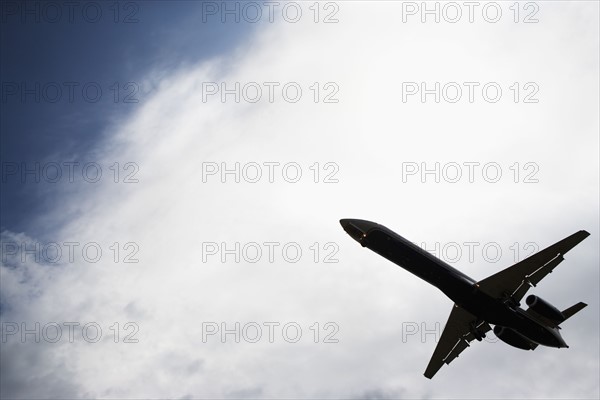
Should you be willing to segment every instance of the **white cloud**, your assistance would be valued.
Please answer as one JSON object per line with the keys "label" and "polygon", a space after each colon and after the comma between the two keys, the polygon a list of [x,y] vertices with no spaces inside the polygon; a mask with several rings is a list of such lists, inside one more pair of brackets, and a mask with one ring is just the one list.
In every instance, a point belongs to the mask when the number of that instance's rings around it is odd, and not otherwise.
{"label": "white cloud", "polygon": [[[584,16],[598,4],[572,5],[541,3],[540,23],[524,26],[503,18],[502,23],[401,24],[401,3],[382,2],[374,5],[340,2],[339,24],[314,24],[307,18],[296,24],[266,24],[244,48],[215,60],[172,72],[158,83],[156,93],[120,126],[97,155],[102,166],[132,161],[139,165],[138,184],[124,184],[105,179],[93,187],[78,185],[43,222],[62,227],[51,234],[55,242],[98,243],[103,250],[101,262],[91,264],[80,257],[55,269],[29,262],[15,268],[2,264],[2,301],[10,303],[1,321],[98,323],[104,331],[99,343],[22,344],[12,338],[2,346],[3,378],[15,383],[2,388],[4,397],[66,397],[366,397],[598,397],[597,239],[598,235],[598,20]],[[452,303],[433,287],[360,247],[342,232],[337,221],[344,216],[376,220],[415,242],[497,241],[505,246],[533,241],[544,247],[581,228],[594,235],[575,249],[548,284],[555,289],[543,297],[565,307],[585,295],[590,305],[564,329],[571,350],[544,349],[528,355],[499,343],[476,345],[430,381],[421,376],[435,345],[431,340],[402,342],[402,322],[445,323]],[[504,90],[501,102],[402,102],[402,82],[497,82]],[[503,168],[503,179],[495,185],[476,175],[476,183],[422,183],[415,176],[402,183],[402,162],[496,162]],[[238,82],[297,82],[304,90],[298,103],[287,103],[278,94],[274,102],[241,103],[202,100],[203,82]],[[202,183],[202,163],[269,162],[298,162],[304,175],[298,184],[287,183],[279,174],[272,185],[266,181],[222,184],[215,175]],[[202,263],[202,242],[261,243],[279,241],[274,262],[268,263],[265,245],[260,262],[221,263],[217,255]],[[264,328],[260,343],[222,343],[214,336],[202,343],[202,322],[257,323]],[[514,82],[534,82],[540,87],[537,104],[513,103],[509,86]],[[539,184],[512,183],[511,164],[533,162],[539,166]],[[310,84],[333,82],[339,87],[337,104],[313,103]],[[337,163],[339,183],[312,183],[313,163]],[[509,253],[498,263],[457,266],[477,278],[511,264]],[[328,320],[339,325],[338,343],[314,343],[312,325],[318,321],[322,342]],[[137,324],[139,343],[114,343],[114,322],[118,322],[122,342],[128,320]],[[137,243],[139,263],[113,263],[112,243],[118,242],[120,260],[134,248],[123,248],[128,241]],[[286,343],[279,329],[288,322],[297,322],[304,332],[300,343]],[[298,242],[303,258],[297,263],[286,262],[280,251],[284,244]],[[43,392],[39,386],[65,374],[70,372],[69,384],[54,392]],[[21,356],[22,369],[35,379],[3,375],[12,359]],[[322,263],[328,241],[337,244],[339,263]],[[268,321],[280,323],[273,344],[266,340]],[[312,243],[320,243],[319,263],[313,261]],[[23,278],[24,271],[33,271],[32,278]],[[71,222],[65,216],[79,215]]]}

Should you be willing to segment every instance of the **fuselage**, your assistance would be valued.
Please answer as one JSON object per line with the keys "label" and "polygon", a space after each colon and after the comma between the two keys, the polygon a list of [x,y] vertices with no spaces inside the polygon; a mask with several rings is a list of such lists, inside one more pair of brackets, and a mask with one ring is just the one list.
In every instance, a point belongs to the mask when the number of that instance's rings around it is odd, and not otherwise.
{"label": "fuselage", "polygon": [[519,307],[491,296],[479,288],[475,280],[441,260],[399,235],[384,226],[369,221],[350,219],[345,219],[340,222],[345,231],[363,246],[368,248],[438,288],[458,305],[484,321],[513,329],[536,343],[553,347],[565,347],[566,345],[557,330],[542,323],[534,318]]}

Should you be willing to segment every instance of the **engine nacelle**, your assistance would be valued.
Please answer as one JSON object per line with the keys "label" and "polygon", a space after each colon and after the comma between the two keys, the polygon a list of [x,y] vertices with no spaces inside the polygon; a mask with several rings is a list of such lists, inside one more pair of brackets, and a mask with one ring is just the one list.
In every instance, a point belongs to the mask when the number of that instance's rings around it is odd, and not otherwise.
{"label": "engine nacelle", "polygon": [[559,323],[565,321],[565,316],[559,310],[549,303],[541,298],[534,295],[529,295],[526,300],[526,304],[534,311],[542,316],[551,320]]}
{"label": "engine nacelle", "polygon": [[497,337],[504,342],[514,347],[519,348],[525,350],[533,350],[537,345],[532,342],[528,339],[522,335],[511,329],[506,327],[496,325],[494,328],[494,332]]}

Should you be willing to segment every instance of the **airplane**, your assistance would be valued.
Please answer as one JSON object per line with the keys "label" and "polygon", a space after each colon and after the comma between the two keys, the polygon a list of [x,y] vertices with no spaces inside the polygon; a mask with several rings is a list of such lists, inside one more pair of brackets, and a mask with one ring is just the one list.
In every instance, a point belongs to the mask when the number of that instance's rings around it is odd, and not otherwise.
{"label": "airplane", "polygon": [[538,296],[530,295],[526,298],[527,310],[520,307],[522,299],[530,287],[534,287],[562,261],[566,253],[590,235],[587,231],[581,230],[545,249],[513,265],[478,282],[382,225],[369,221],[357,219],[340,219],[340,225],[354,240],[438,288],[454,302],[449,318],[424,374],[430,380],[444,364],[449,364],[475,340],[482,341],[493,324],[495,335],[505,343],[523,350],[533,350],[539,345],[560,348],[569,348],[559,332],[560,324],[588,305],[581,302],[561,311]]}

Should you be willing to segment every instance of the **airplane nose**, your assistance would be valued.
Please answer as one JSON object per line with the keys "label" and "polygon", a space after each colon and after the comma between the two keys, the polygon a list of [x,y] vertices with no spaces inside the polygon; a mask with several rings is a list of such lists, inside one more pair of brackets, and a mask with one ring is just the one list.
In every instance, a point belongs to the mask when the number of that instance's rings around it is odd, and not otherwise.
{"label": "airplane nose", "polygon": [[377,225],[376,223],[369,221],[357,219],[341,219],[340,223],[342,227],[352,238],[360,243],[364,246],[363,240],[369,230]]}
{"label": "airplane nose", "polygon": [[348,225],[350,224],[351,219],[340,219],[340,221],[339,221],[343,229],[345,230]]}

